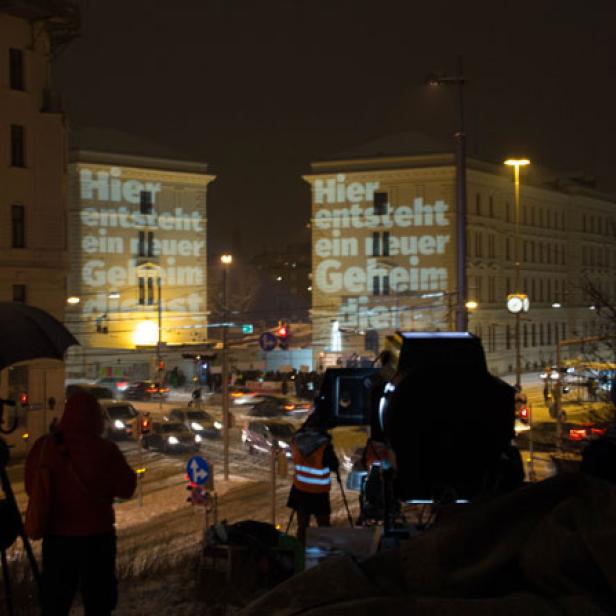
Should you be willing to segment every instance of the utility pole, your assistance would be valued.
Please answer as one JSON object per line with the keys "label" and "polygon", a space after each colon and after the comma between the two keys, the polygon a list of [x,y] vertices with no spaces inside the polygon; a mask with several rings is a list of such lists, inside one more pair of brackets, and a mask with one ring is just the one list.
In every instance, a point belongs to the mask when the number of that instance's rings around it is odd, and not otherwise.
{"label": "utility pole", "polygon": [[456,143],[456,197],[457,219],[456,232],[457,254],[457,299],[455,309],[455,326],[457,331],[468,331],[468,309],[466,305],[468,300],[466,244],[467,210],[466,177],[466,135],[464,123],[464,85],[466,81],[463,75],[463,58],[459,54],[458,59],[457,74],[453,75],[431,74],[426,80],[428,84],[433,86],[446,85],[456,85],[458,90],[458,127],[454,135]]}
{"label": "utility pole", "polygon": [[161,349],[162,339],[162,280],[159,268],[157,279],[157,287],[158,299],[157,303],[158,317],[158,331],[157,354],[157,364],[159,404],[159,411],[162,411],[162,400],[161,389],[163,382],[163,373]]}

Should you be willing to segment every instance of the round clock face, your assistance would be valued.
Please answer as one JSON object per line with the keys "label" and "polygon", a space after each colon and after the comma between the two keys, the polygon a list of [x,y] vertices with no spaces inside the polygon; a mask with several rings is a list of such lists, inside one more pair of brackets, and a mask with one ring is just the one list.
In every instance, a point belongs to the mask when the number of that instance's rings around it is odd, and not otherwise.
{"label": "round clock face", "polygon": [[524,306],[523,300],[519,296],[515,296],[507,299],[507,308],[510,312],[515,314],[521,312]]}

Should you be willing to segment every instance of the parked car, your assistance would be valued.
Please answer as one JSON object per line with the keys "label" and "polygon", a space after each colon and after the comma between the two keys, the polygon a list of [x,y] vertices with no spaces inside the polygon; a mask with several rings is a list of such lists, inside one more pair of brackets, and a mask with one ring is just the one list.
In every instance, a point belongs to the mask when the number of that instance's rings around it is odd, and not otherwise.
{"label": "parked car", "polygon": [[130,382],[128,378],[124,377],[104,377],[96,381],[96,385],[108,388],[114,392],[116,399],[122,399],[125,391],[129,386]]}
{"label": "parked car", "polygon": [[104,436],[114,439],[138,438],[139,434],[139,424],[141,417],[137,410],[129,403],[121,401],[100,399],[99,404],[104,413],[105,419],[105,427]]}
{"label": "parked car", "polygon": [[82,383],[74,383],[66,386],[65,392],[66,398],[77,393],[82,392],[88,393],[94,396],[98,400],[113,400],[114,396],[113,391],[107,387],[99,386],[101,385]]}
{"label": "parked car", "polygon": [[290,458],[291,454],[290,442],[295,432],[294,428],[291,424],[279,421],[251,421],[242,429],[242,441],[249,453],[253,454],[257,452],[266,453],[270,453],[274,444],[285,451],[285,455]]}
{"label": "parked car", "polygon": [[214,419],[208,412],[201,410],[196,410],[185,408],[172,409],[169,415],[169,420],[182,423],[189,430],[194,434],[198,434],[203,437],[219,437],[223,426],[221,422]]}
{"label": "parked car", "polygon": [[199,434],[194,434],[183,424],[179,422],[171,421],[167,422],[153,422],[149,433],[144,435],[143,440],[144,447],[148,449],[155,449],[165,453],[184,451],[191,450],[196,452],[199,448],[202,438]]}
{"label": "parked car", "polygon": [[246,414],[255,417],[274,417],[297,416],[306,415],[311,411],[313,407],[312,403],[305,401],[297,402],[287,398],[272,396],[263,396],[261,401],[257,402]]}
{"label": "parked car", "polygon": [[145,401],[154,399],[165,398],[169,392],[169,388],[156,382],[150,381],[139,381],[131,384],[124,390],[124,398],[130,400],[136,400]]}

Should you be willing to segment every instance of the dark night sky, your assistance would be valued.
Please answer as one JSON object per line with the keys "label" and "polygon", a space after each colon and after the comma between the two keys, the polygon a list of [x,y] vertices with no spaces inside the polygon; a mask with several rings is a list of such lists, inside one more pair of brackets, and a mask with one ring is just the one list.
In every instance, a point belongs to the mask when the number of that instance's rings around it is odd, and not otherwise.
{"label": "dark night sky", "polygon": [[131,132],[208,163],[218,178],[211,186],[208,206],[210,250],[230,248],[232,234],[239,227],[246,253],[301,237],[309,215],[309,189],[299,176],[308,169],[308,163],[385,134],[413,130],[446,138],[456,123],[454,91],[424,87],[425,75],[435,70],[454,71],[457,53],[463,53],[467,86],[467,124],[472,153],[496,160],[510,153],[527,154],[534,162],[564,171],[581,170],[596,176],[602,189],[616,192],[614,137],[616,133],[616,6],[612,0],[594,0],[588,4],[572,0],[413,1],[353,0],[83,0],[83,34],[55,62],[55,86],[66,95],[73,124],[106,127]]}

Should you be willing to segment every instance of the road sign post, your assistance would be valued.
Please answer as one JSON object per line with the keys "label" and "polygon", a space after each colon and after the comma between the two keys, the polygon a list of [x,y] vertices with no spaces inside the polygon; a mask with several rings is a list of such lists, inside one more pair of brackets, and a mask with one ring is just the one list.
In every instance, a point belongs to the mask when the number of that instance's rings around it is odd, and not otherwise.
{"label": "road sign post", "polygon": [[260,347],[263,351],[268,352],[276,348],[278,341],[276,336],[270,332],[263,332],[259,338],[259,343]]}

